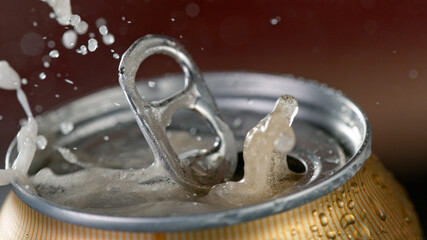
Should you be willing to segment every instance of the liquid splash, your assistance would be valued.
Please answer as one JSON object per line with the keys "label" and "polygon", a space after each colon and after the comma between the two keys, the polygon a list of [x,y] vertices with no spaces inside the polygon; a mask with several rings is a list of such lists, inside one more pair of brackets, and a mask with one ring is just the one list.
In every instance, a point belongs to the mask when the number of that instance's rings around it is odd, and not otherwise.
{"label": "liquid splash", "polygon": [[14,162],[12,169],[4,170],[0,170],[0,185],[8,185],[12,179],[18,175],[26,175],[28,171],[37,148],[37,141],[41,138],[37,135],[38,129],[38,125],[32,113],[26,96],[24,92],[21,88],[21,82],[18,73],[10,66],[8,62],[2,60],[0,63],[0,88],[7,90],[16,90],[17,94],[17,97],[27,116],[27,120],[23,125],[17,135],[17,148],[19,153]]}

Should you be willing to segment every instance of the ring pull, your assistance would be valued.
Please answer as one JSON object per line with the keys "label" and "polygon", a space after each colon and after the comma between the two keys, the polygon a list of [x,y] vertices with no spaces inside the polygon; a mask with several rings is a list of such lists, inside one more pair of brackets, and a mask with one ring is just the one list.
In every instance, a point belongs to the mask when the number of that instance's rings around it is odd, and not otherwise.
{"label": "ring pull", "polygon": [[[155,157],[156,162],[162,164],[173,179],[179,183],[198,190],[208,190],[214,185],[224,181],[232,176],[237,164],[237,155],[233,133],[221,117],[218,108],[197,67],[183,47],[172,39],[164,36],[148,35],[133,43],[129,49],[124,53],[119,66],[119,82],[134,114],[137,122]],[[145,59],[154,54],[162,54],[172,57],[181,67],[185,76],[185,84],[184,89],[165,99],[158,101],[149,102],[143,99],[136,88],[135,79],[138,68]],[[182,154],[180,159],[172,147],[166,134],[166,127],[170,124],[173,113],[181,109],[190,109],[203,116],[219,137],[219,141],[210,150],[195,150]]]}

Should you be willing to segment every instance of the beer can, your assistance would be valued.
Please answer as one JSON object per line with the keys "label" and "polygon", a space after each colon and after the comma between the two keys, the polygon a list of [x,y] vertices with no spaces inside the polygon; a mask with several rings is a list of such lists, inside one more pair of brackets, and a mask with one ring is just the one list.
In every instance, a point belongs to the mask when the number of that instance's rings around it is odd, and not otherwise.
{"label": "beer can", "polygon": [[[277,98],[285,93],[294,96],[299,102],[299,112],[292,125],[298,142],[288,157],[289,170],[304,175],[297,183],[278,197],[252,205],[201,214],[185,214],[178,216],[154,217],[129,217],[95,213],[57,204],[40,196],[25,181],[17,179],[12,182],[13,193],[9,194],[0,212],[0,239],[422,239],[422,230],[413,207],[404,189],[384,167],[375,155],[371,154],[371,130],[366,116],[359,107],[340,92],[319,83],[289,76],[246,72],[213,72],[203,74],[224,118],[234,132],[238,152],[242,151],[244,138],[247,132],[271,111]],[[38,117],[39,130],[51,144],[58,146],[74,145],[98,157],[109,155],[119,157],[117,145],[131,149],[141,145],[144,139],[137,126],[119,86],[94,93],[69,103],[62,107]],[[138,90],[150,99],[168,95],[182,88],[179,75],[168,75],[137,83]],[[46,150],[37,152],[29,173],[34,174],[52,159],[52,151]],[[11,168],[17,154],[16,143],[12,142],[6,157],[6,168]],[[60,125],[65,122],[73,123],[72,134],[62,134]],[[175,127],[185,129],[193,126],[186,125],[186,117],[185,112]]]}

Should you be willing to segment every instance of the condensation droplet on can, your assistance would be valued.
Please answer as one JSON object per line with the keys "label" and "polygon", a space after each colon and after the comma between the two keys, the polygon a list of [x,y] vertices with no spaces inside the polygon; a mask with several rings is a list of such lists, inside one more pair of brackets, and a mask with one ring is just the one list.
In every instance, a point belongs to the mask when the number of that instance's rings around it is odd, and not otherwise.
{"label": "condensation droplet on can", "polygon": [[327,233],[326,231],[326,236],[330,239],[336,239],[336,235],[335,231],[328,231]]}
{"label": "condensation droplet on can", "polygon": [[375,173],[373,173],[372,176],[374,183],[382,188],[386,188],[386,186],[383,180],[383,178]]}
{"label": "condensation droplet on can", "polygon": [[297,235],[297,233],[296,229],[292,228],[294,229],[291,229],[291,235],[293,236]]}
{"label": "condensation droplet on can", "polygon": [[316,225],[312,225],[311,224],[310,229],[312,232],[317,232],[318,231],[318,227]]}
{"label": "condensation droplet on can", "polygon": [[319,215],[320,223],[323,225],[321,226],[326,226],[328,224],[328,220],[325,214],[324,213],[320,213]]}
{"label": "condensation droplet on can", "polygon": [[384,209],[383,208],[379,203],[378,201],[371,197],[369,197],[369,199],[374,206],[374,210],[377,216],[380,220],[385,221],[387,216]]}
{"label": "condensation droplet on can", "polygon": [[349,200],[348,205],[348,207],[351,211],[355,206],[355,204],[353,200]]}
{"label": "condensation droplet on can", "polygon": [[337,203],[340,208],[343,208],[344,207],[344,203],[342,199],[338,198],[337,199]]}
{"label": "condensation droplet on can", "polygon": [[350,225],[356,224],[355,223],[355,217],[353,215],[346,213],[341,217],[340,222],[341,225],[344,229]]}

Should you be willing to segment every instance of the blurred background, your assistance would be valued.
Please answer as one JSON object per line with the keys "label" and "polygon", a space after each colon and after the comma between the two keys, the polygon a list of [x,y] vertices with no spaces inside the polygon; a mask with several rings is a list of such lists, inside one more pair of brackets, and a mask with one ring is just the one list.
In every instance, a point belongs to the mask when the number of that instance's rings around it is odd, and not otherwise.
{"label": "blurred background", "polygon": [[[427,181],[427,93],[427,1],[390,1],[367,0],[349,1],[327,0],[271,1],[168,0],[124,0],[120,1],[94,0],[71,0],[72,10],[90,25],[87,33],[78,37],[77,47],[70,50],[61,45],[61,37],[68,27],[61,26],[49,16],[52,10],[47,4],[37,0],[0,0],[0,60],[7,60],[29,84],[23,86],[35,115],[41,114],[72,100],[106,87],[118,85],[117,72],[119,60],[112,57],[114,53],[122,54],[136,39],[147,34],[164,34],[180,40],[191,54],[202,71],[243,70],[293,75],[318,81],[340,90],[358,104],[367,114],[373,130],[373,150],[406,188],[426,229],[427,215],[425,188]],[[4,159],[7,147],[19,129],[19,120],[24,118],[24,113],[17,101],[15,92],[0,90],[0,158]],[[180,70],[175,63],[164,56],[151,58],[140,67],[140,75],[146,77]],[[107,46],[103,44],[96,22],[99,18],[105,19],[106,25],[115,38],[114,44]],[[94,33],[99,45],[98,49],[85,55],[78,54],[75,49],[88,44],[88,33]],[[47,56],[52,49],[58,50],[60,58],[52,59]],[[42,81],[39,76],[43,72],[47,77]],[[0,167],[5,167],[2,159]]]}

